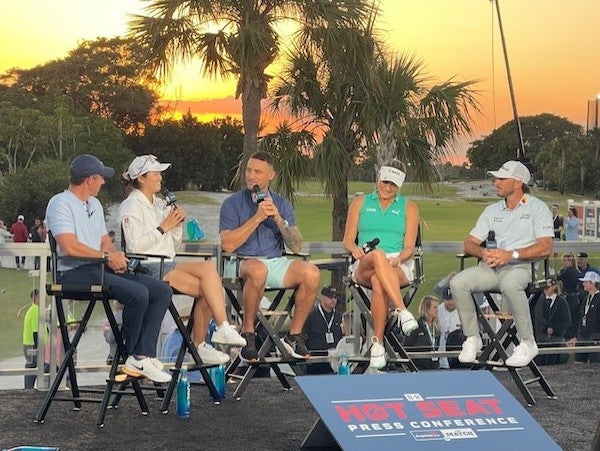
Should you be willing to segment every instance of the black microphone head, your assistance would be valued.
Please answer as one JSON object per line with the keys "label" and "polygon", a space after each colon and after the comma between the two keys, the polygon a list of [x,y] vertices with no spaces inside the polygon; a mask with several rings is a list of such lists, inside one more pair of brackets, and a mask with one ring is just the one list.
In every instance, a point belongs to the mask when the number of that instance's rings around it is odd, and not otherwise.
{"label": "black microphone head", "polygon": [[380,243],[380,239],[376,237],[377,238],[374,238],[371,242],[371,244],[373,247],[379,244]]}
{"label": "black microphone head", "polygon": [[171,192],[166,188],[162,189],[162,194],[167,206],[174,205],[175,205],[177,199],[175,194]]}
{"label": "black microphone head", "polygon": [[490,230],[488,233],[488,235],[487,239],[491,241],[495,240],[495,232],[494,230]]}
{"label": "black microphone head", "polygon": [[265,195],[261,190],[259,186],[260,185],[254,185],[252,190],[256,197],[256,203],[258,204],[265,200]]}

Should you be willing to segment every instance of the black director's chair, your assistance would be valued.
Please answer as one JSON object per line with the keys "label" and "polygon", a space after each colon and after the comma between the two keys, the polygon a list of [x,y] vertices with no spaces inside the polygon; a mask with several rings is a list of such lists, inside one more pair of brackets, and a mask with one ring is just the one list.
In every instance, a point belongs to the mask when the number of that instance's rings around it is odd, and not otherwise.
{"label": "black director's chair", "polygon": [[[171,370],[172,378],[167,387],[162,398],[161,409],[162,413],[168,413],[168,408],[177,384],[181,370],[183,366],[186,352],[189,352],[194,362],[186,365],[188,371],[199,370],[206,385],[215,403],[219,405],[221,398],[207,370],[210,367],[215,365],[205,365],[199,355],[191,337],[193,326],[193,317],[194,311],[197,305],[197,299],[195,298],[192,305],[192,309],[188,320],[187,325],[184,324],[172,299],[169,305],[169,310],[178,329],[181,334],[183,340],[175,362]],[[164,255],[159,255],[142,253],[140,254],[127,254],[132,258],[137,258],[141,259],[154,258],[160,260],[160,269],[159,269],[161,280],[164,274],[164,260],[170,258]],[[215,256],[215,252],[190,252],[176,253],[176,257],[192,257],[197,258],[210,259]],[[126,243],[123,227],[121,227],[121,247],[124,252],[126,249]],[[174,288],[172,286],[173,294],[182,294]]]}
{"label": "black director's chair", "polygon": [[[388,356],[388,365],[404,371],[418,372],[416,366],[404,348],[401,339],[397,333],[396,323],[398,318],[392,314],[386,322],[383,345]],[[359,284],[349,275],[343,279],[350,291],[353,300],[361,316],[365,336],[367,336],[368,328],[373,331],[374,325],[370,309],[370,303],[369,290]],[[420,227],[419,227],[413,256],[415,267],[415,275],[413,280],[409,285],[402,287],[405,306],[408,307],[415,295],[420,285],[424,280],[424,266]],[[371,348],[367,346],[360,357],[351,357],[350,361],[358,363],[352,373],[364,373],[368,368],[370,359],[368,355]]]}
{"label": "black director's chair", "polygon": [[[524,379],[521,368],[510,367],[504,364],[508,357],[507,350],[511,344],[516,345],[520,344],[512,315],[501,310],[496,301],[494,295],[502,294],[498,291],[486,291],[482,293],[489,306],[488,312],[480,306],[475,296],[473,296],[478,322],[487,340],[484,346],[476,364],[470,364],[473,370],[494,367],[506,368],[530,407],[535,403],[535,399],[528,386],[533,383],[537,382],[545,392],[548,398],[554,399],[556,396],[546,380],[534,359],[527,366],[533,375],[532,379]],[[531,261],[531,281],[525,291],[530,306],[535,305],[547,285],[549,277],[549,260],[544,258],[543,279],[537,280],[537,266],[535,261]],[[466,259],[472,257],[465,254],[456,255],[460,260],[460,271],[464,269]],[[501,326],[496,330],[489,320],[497,320]]]}
{"label": "black director's chair", "polygon": [[[301,364],[308,360],[298,360],[289,355],[282,342],[280,336],[287,318],[291,316],[291,312],[294,305],[296,289],[292,287],[287,303],[283,304],[288,288],[267,288],[265,292],[275,292],[275,296],[266,310],[258,309],[255,324],[256,335],[263,342],[257,351],[258,357],[258,362],[249,364],[243,375],[240,383],[234,393],[234,398],[239,399],[243,393],[260,366],[268,365],[286,391],[292,388],[286,376],[278,365],[288,363],[296,375],[306,374]],[[236,269],[234,277],[223,277],[223,285],[229,301],[237,314],[242,318],[244,314],[243,305],[240,300],[244,281],[239,276],[239,264],[245,258],[229,253],[223,253],[221,260],[221,275],[225,264],[229,261],[235,261]],[[231,376],[240,365],[241,359],[239,354],[230,364],[227,370],[227,376]],[[326,357],[311,357],[308,361],[313,362],[317,360],[326,362]],[[308,254],[289,254],[297,257],[308,258]]]}
{"label": "black director's chair", "polygon": [[[63,345],[63,356],[55,377],[37,413],[35,422],[44,423],[46,415],[53,401],[66,401],[73,402],[74,410],[79,410],[84,402],[101,403],[96,424],[102,428],[111,395],[118,395],[119,399],[125,394],[132,394],[124,390],[130,383],[144,416],[148,413],[148,408],[137,378],[117,374],[119,365],[126,354],[121,332],[114,317],[110,303],[110,287],[104,284],[103,278],[104,272],[104,264],[102,259],[97,259],[70,257],[58,257],[56,249],[56,242],[50,230],[48,236],[51,250],[52,268],[52,283],[45,286],[47,294],[54,297],[59,327]],[[96,302],[101,302],[117,345],[117,350],[110,368],[104,389],[79,388],[74,358],[79,342],[87,326]],[[100,285],[58,284],[57,279],[57,264],[58,260],[76,260],[97,261],[102,268],[102,281]],[[68,325],[64,308],[63,300],[70,300],[88,302],[87,306],[72,340],[68,337]],[[68,370],[69,375],[68,384],[70,388],[70,396],[57,395],[58,390]],[[102,398],[94,397],[83,397],[81,393],[91,393],[102,394]],[[119,388],[115,390],[115,384],[119,384]],[[112,405],[116,407],[118,401]]]}

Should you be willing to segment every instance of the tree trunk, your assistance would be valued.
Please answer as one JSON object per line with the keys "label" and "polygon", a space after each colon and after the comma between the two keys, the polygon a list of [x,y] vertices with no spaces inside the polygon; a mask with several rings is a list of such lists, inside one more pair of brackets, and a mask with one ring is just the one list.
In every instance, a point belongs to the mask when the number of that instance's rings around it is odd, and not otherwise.
{"label": "tree trunk", "polygon": [[376,163],[375,172],[378,173],[380,167],[384,165],[389,160],[397,157],[397,146],[393,127],[385,126],[380,129],[378,134],[379,140],[376,147]]}
{"label": "tree trunk", "polygon": [[[349,202],[348,201],[348,184],[347,182],[343,193],[333,196],[332,225],[332,241],[341,241],[343,238]],[[337,288],[341,292],[345,292],[345,289],[342,278],[346,275],[344,271],[340,270],[336,270],[331,272],[331,285]],[[339,306],[340,311],[345,310],[345,306]]]}

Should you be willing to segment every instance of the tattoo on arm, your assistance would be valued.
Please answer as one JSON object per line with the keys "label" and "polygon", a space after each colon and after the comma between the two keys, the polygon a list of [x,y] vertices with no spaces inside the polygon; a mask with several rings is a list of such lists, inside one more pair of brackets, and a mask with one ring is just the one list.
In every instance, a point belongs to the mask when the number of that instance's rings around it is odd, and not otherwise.
{"label": "tattoo on arm", "polygon": [[300,251],[302,245],[303,239],[300,231],[297,226],[286,226],[286,227],[279,228],[285,244],[292,252],[296,253]]}

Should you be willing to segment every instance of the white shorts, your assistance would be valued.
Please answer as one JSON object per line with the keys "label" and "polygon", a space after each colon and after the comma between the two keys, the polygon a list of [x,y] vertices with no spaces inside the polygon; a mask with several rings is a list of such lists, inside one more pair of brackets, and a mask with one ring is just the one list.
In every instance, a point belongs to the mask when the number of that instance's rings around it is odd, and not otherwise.
{"label": "white shorts", "polygon": [[[398,268],[402,270],[407,279],[409,284],[413,282],[415,277],[415,263],[414,258],[412,258],[398,265]],[[357,282],[355,276],[355,272],[358,267],[360,260],[356,260],[349,268],[350,273],[353,280]],[[387,253],[386,257],[390,258],[397,257],[400,253]]]}

